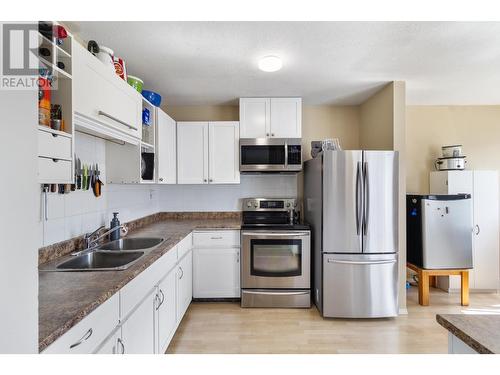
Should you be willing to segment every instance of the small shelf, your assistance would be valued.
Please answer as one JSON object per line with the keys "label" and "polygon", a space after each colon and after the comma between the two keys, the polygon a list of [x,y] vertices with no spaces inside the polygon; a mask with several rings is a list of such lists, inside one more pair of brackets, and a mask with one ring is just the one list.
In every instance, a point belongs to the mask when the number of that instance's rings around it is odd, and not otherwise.
{"label": "small shelf", "polygon": [[62,55],[68,57],[66,58],[71,58],[71,54],[64,49],[53,41],[45,36],[39,32],[38,34],[39,36],[39,41],[41,45],[39,46],[43,47],[47,45],[48,44],[53,47],[56,51]]}
{"label": "small shelf", "polygon": [[56,130],[43,125],[38,125],[38,129],[41,131],[47,132],[51,134],[58,135],[70,138],[74,137],[71,134],[64,131]]}
{"label": "small shelf", "polygon": [[53,75],[55,73],[56,77],[57,76],[61,75],[63,79],[72,79],[72,75],[71,75],[63,70],[56,66],[51,62],[42,57],[39,57],[39,61],[47,68],[51,70],[52,70]]}
{"label": "small shelf", "polygon": [[154,151],[155,147],[154,145],[147,143],[142,141],[141,144],[141,148],[146,150],[149,151]]}

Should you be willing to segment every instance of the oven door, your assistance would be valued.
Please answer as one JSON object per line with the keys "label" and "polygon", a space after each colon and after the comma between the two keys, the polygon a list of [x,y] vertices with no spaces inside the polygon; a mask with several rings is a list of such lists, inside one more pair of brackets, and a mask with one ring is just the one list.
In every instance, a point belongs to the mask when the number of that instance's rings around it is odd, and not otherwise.
{"label": "oven door", "polygon": [[257,231],[242,231],[242,255],[241,270],[242,288],[273,288],[277,289],[296,288],[310,288],[310,233],[306,231],[270,231],[261,230]]}

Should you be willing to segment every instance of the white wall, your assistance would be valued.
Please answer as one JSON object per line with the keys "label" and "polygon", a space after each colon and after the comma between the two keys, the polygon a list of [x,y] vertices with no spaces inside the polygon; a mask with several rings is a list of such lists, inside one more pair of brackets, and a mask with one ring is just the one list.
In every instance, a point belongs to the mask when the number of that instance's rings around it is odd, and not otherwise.
{"label": "white wall", "polygon": [[[157,186],[133,185],[110,185],[104,184],[101,198],[96,198],[91,190],[85,191],[79,190],[66,194],[50,193],[48,199],[48,220],[39,220],[39,246],[45,246],[81,235],[94,230],[101,225],[109,226],[109,222],[112,217],[112,212],[119,212],[120,221],[125,222],[158,212],[158,190]],[[105,141],[97,138],[76,132],[75,143],[75,152],[82,162],[90,164],[98,163],[101,171],[101,180],[106,183],[105,152]],[[40,218],[42,218],[42,207],[40,203]]]}
{"label": "white wall", "polygon": [[297,197],[297,175],[241,175],[241,183],[238,185],[163,185],[159,187],[159,207],[160,211],[176,211],[180,212],[197,211],[241,211],[241,198],[258,197]]}
{"label": "white wall", "polygon": [[[39,188],[37,181],[37,127],[38,120],[37,99],[37,90],[29,91],[14,91],[0,90],[0,115],[2,120],[0,127],[0,169],[2,173],[0,188],[0,322],[0,353],[38,353],[38,302],[37,239],[33,232],[36,222],[36,205]],[[0,40],[2,40],[2,23],[0,23]]]}

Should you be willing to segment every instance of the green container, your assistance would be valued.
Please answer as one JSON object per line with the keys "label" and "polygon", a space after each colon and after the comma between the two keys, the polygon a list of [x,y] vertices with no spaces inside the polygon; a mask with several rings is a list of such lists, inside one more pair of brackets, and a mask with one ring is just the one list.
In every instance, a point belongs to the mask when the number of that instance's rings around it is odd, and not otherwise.
{"label": "green container", "polygon": [[140,93],[142,92],[144,82],[139,78],[134,76],[128,75],[127,80],[128,84],[131,86]]}

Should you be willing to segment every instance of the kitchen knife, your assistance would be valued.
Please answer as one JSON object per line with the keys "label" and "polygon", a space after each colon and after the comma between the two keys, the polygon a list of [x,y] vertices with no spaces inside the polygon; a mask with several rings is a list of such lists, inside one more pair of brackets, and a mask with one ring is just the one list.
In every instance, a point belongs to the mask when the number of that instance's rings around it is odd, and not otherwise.
{"label": "kitchen knife", "polygon": [[76,189],[76,185],[78,169],[76,154],[74,154],[74,182],[75,183],[71,184],[71,191],[75,191]]}
{"label": "kitchen knife", "polygon": [[81,161],[78,157],[78,164],[77,181],[77,189],[82,189],[82,166]]}

